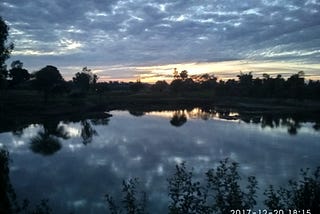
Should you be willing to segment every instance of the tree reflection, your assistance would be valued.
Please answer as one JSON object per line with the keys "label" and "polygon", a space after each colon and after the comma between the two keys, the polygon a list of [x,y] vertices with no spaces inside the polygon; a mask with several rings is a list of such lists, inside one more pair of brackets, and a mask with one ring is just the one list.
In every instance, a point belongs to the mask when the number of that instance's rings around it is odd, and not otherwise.
{"label": "tree reflection", "polygon": [[267,127],[272,128],[277,128],[281,126],[287,127],[287,130],[290,135],[296,135],[301,127],[300,122],[298,118],[295,119],[291,118],[285,118],[287,117],[282,118],[279,116],[268,115],[266,116],[262,116],[262,117],[260,121],[262,129],[263,128]]}
{"label": "tree reflection", "polygon": [[[169,112],[173,114],[170,120],[170,124],[174,126],[179,127],[186,123],[188,118],[207,120],[214,119],[212,120],[219,119],[231,121],[236,121],[254,124],[259,125],[263,128],[287,128],[288,134],[293,135],[297,135],[301,127],[307,123],[313,123],[312,126],[315,131],[320,130],[320,119],[319,115],[315,112],[289,112],[285,111],[281,112],[277,112],[273,110],[253,110],[249,111],[245,109],[236,109],[224,107],[216,107],[206,106],[201,108],[185,108],[181,110],[168,110],[165,114]],[[140,115],[140,114],[132,110],[131,109],[130,113]],[[150,111],[146,110],[144,112],[154,112],[152,108]],[[162,111],[157,111],[161,115]]]}
{"label": "tree reflection", "polygon": [[171,125],[178,127],[179,127],[186,123],[187,122],[187,118],[185,113],[183,112],[177,111],[177,113],[176,111],[170,121]]}
{"label": "tree reflection", "polygon": [[62,147],[60,142],[59,139],[47,133],[43,132],[39,132],[38,135],[31,139],[31,143],[30,147],[33,152],[41,154],[45,156],[54,154],[55,153],[61,149]]}
{"label": "tree reflection", "polygon": [[[206,120],[211,119],[215,119],[217,118],[227,120],[240,120],[246,123],[260,124],[262,128],[272,128],[286,127],[289,135],[297,135],[302,123],[310,122],[314,122],[313,128],[316,132],[320,130],[320,119],[318,115],[314,113],[307,113],[303,112],[295,113],[290,113],[286,112],[282,113],[272,112],[261,112],[233,110],[226,108],[211,108],[196,108],[186,113],[190,116],[189,117]],[[180,118],[179,114],[174,116],[171,121],[178,122]]]}
{"label": "tree reflection", "polygon": [[110,120],[108,116],[107,118],[99,118],[91,119],[92,124],[95,125],[105,125],[105,126],[109,124]]}
{"label": "tree reflection", "polygon": [[97,133],[95,129],[94,129],[89,121],[90,120],[82,120],[81,123],[82,127],[81,132],[81,136],[83,140],[83,144],[86,145],[92,142],[94,134],[95,135],[97,135]]}
{"label": "tree reflection", "polygon": [[41,200],[41,202],[33,208],[30,208],[29,204],[31,203],[26,199],[23,200],[22,203],[18,201],[18,197],[11,183],[9,174],[10,172],[9,163],[10,161],[9,152],[3,149],[0,149],[0,213],[7,214],[25,213],[40,214],[48,214],[52,213],[52,209],[49,207],[48,200]]}
{"label": "tree reflection", "polygon": [[145,114],[145,112],[141,111],[139,111],[129,110],[129,113],[134,116],[139,117],[146,115]]}
{"label": "tree reflection", "polygon": [[6,151],[1,149],[0,152],[0,213],[2,213],[11,212],[13,208],[11,202],[12,204],[11,200],[14,196],[13,188],[12,187],[9,176],[9,153]]}
{"label": "tree reflection", "polygon": [[31,143],[30,148],[34,153],[37,153],[45,156],[52,155],[58,151],[62,148],[59,138],[66,139],[70,138],[70,137],[69,133],[65,130],[64,126],[59,125],[59,121],[52,121],[48,120],[43,123],[43,131],[39,131],[37,135],[31,139]]}
{"label": "tree reflection", "polygon": [[12,134],[18,137],[21,137],[23,135],[24,131],[24,130],[26,127],[27,126],[23,127],[19,127],[16,129],[12,131]]}

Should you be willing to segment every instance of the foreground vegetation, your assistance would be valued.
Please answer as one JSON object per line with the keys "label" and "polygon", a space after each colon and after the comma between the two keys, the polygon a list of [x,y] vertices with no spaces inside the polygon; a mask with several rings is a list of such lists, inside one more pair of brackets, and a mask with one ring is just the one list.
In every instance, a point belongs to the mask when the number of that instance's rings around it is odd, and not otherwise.
{"label": "foreground vegetation", "polygon": [[[239,171],[239,164],[225,159],[215,168],[209,169],[204,176],[205,184],[202,184],[199,179],[195,178],[193,171],[188,169],[185,163],[177,164],[174,174],[168,178],[168,195],[169,199],[168,210],[169,214],[204,213],[227,214],[234,210],[245,210],[250,209],[254,210],[256,207],[258,183],[254,176],[247,177],[247,186],[244,188]],[[312,172],[309,169],[301,171],[300,180],[290,180],[287,186],[278,188],[271,186],[264,191],[265,198],[264,203],[267,210],[283,210],[285,214],[289,210],[309,210],[309,213],[319,213],[320,209],[320,166]],[[41,214],[54,213],[48,200],[42,200],[39,204],[34,207],[30,207],[28,200],[20,201],[10,181],[9,172],[9,153],[1,148],[0,153],[0,212],[9,214],[14,213],[24,213]],[[148,194],[139,188],[139,183],[138,179],[131,179],[127,181],[123,181],[122,194],[122,198],[114,199],[109,193],[105,197],[106,204],[109,209],[109,213],[114,214],[122,213],[137,214],[152,213],[157,211],[152,210],[148,210]]]}

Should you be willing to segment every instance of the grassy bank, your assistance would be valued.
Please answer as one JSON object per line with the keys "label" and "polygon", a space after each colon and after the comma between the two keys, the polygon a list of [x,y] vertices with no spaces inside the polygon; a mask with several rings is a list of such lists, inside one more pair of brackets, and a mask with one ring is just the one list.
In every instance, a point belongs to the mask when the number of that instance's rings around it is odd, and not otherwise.
{"label": "grassy bank", "polygon": [[318,111],[320,108],[320,102],[307,100],[281,99],[272,99],[233,97],[216,97],[209,93],[203,92],[173,94],[175,93],[148,93],[116,92],[107,92],[100,94],[89,93],[85,95],[74,97],[66,95],[60,95],[50,96],[46,102],[42,94],[36,91],[2,91],[0,94],[1,103],[0,108],[1,113],[9,114],[32,115],[36,114],[41,115],[67,115],[75,113],[93,112],[120,109],[128,109],[135,108],[143,110],[167,110],[179,108],[208,107],[212,106],[216,107],[233,108],[254,111],[280,111],[284,112],[289,111]]}
{"label": "grassy bank", "polygon": [[270,113],[283,114],[290,114],[295,113],[307,115],[314,115],[319,113],[320,109],[320,102],[305,100],[299,100],[261,99],[230,97],[214,97],[211,93],[207,92],[182,93],[178,94],[170,93],[135,93],[124,91],[107,92],[100,94],[89,93],[85,95],[74,97],[68,95],[50,96],[46,102],[42,94],[36,91],[15,91],[0,91],[0,116],[2,120],[22,120],[43,120],[49,118],[76,120],[83,118],[88,118],[101,117],[105,116],[104,112],[114,110],[129,110],[145,112],[152,111],[168,110],[187,109],[198,107],[206,109],[227,109],[230,111],[235,111],[250,114],[266,114]]}

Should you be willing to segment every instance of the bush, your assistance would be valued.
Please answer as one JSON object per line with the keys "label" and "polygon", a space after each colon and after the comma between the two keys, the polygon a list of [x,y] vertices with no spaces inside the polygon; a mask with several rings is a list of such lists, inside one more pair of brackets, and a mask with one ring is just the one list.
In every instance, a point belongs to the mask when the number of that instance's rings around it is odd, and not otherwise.
{"label": "bush", "polygon": [[305,170],[301,170],[300,174],[302,178],[298,181],[289,180],[288,187],[281,187],[277,190],[271,185],[264,193],[266,197],[265,204],[270,210],[280,210],[278,209],[287,210],[292,209],[301,210],[309,210],[313,213],[320,213],[320,167],[319,167],[311,174],[309,169]]}

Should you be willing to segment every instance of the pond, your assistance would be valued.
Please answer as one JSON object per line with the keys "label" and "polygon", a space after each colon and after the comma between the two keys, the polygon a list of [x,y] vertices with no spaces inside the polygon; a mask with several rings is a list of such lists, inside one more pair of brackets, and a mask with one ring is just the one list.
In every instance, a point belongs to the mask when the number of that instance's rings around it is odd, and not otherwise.
{"label": "pond", "polygon": [[[92,119],[88,118],[77,122],[48,120],[40,124],[31,124],[11,132],[0,133],[0,145],[9,151],[11,160],[10,165],[10,176],[11,182],[19,198],[26,198],[35,203],[43,199],[49,199],[49,203],[55,213],[106,213],[107,208],[104,196],[108,193],[117,197],[121,191],[122,181],[131,178],[138,178],[148,195],[148,206],[152,213],[167,213],[168,197],[167,178],[174,173],[175,165],[185,161],[187,167],[200,177],[210,168],[215,167],[219,161],[228,158],[240,164],[240,173],[244,178],[251,175],[256,176],[259,183],[259,188],[263,189],[271,184],[280,186],[297,177],[301,168],[314,168],[320,165],[320,139],[319,124],[315,121],[292,116],[252,115],[242,115],[237,112],[195,108],[187,110],[163,111],[110,111],[111,117]],[[257,206],[263,207],[261,200]]]}

